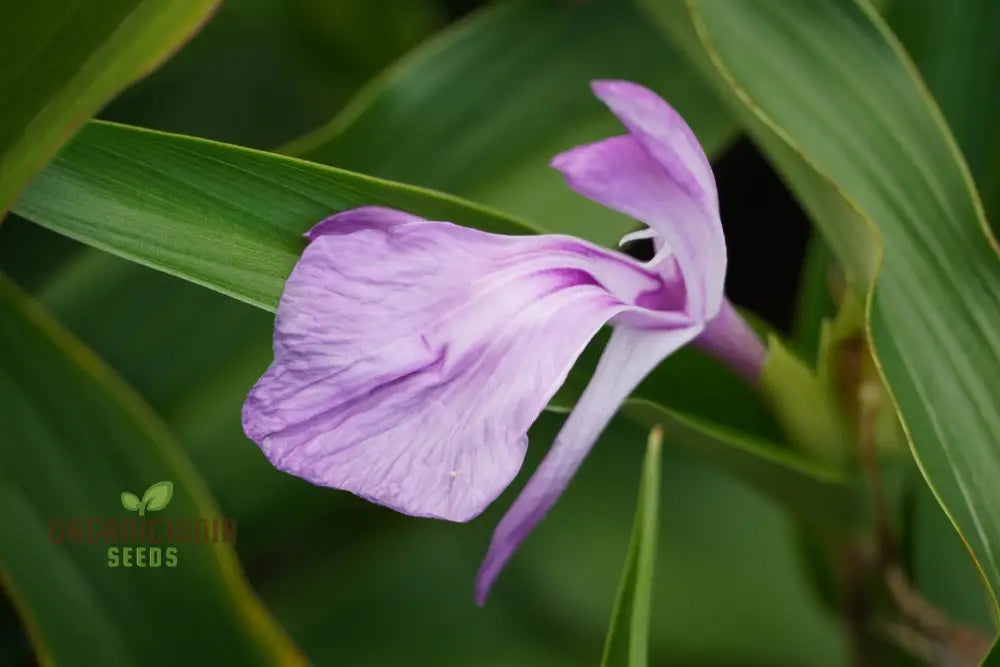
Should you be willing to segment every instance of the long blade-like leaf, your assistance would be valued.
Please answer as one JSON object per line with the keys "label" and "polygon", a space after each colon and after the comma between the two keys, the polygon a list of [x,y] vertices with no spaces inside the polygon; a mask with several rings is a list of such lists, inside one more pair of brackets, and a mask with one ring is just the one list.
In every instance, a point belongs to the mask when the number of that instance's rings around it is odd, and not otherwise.
{"label": "long blade-like leaf", "polygon": [[729,471],[752,486],[780,502],[791,511],[808,521],[825,521],[844,524],[860,521],[866,511],[859,492],[850,479],[797,453],[760,439],[669,409],[647,400],[637,398],[627,400],[623,407],[623,415],[645,426],[660,424],[670,431],[671,441],[718,467]]}
{"label": "long blade-like leaf", "polygon": [[654,572],[657,541],[661,470],[662,432],[657,425],[650,433],[640,481],[633,531],[604,649],[601,667],[644,667],[648,661],[648,638],[652,600],[652,581]]}
{"label": "long blade-like leaf", "polygon": [[363,205],[384,205],[403,209],[425,217],[503,233],[532,233],[532,229],[494,211],[449,196],[299,160],[210,141],[113,124],[91,122],[26,191],[14,209],[20,215],[73,238],[211,288],[260,307],[274,310],[284,282],[305,244],[301,236],[312,224],[337,211]]}
{"label": "long blade-like leaf", "polygon": [[869,290],[867,333],[925,477],[971,549],[994,595],[1000,590],[1000,417],[995,409],[1000,403],[1000,345],[1000,262],[968,170],[938,110],[897,41],[869,5],[849,0],[726,2],[690,0],[691,16],[664,0],[643,0],[683,44],[701,44],[693,55],[710,64],[751,133],[785,176],[854,280]]}
{"label": "long blade-like leaf", "polygon": [[996,37],[1000,24],[1000,4],[994,0],[963,0],[959,2],[941,2],[937,0],[909,0],[890,4],[887,20],[914,60],[941,109],[968,163],[983,200],[985,209],[995,232],[1000,221],[1000,123],[996,123],[996,110],[1000,105],[1000,41]]}
{"label": "long blade-like leaf", "polygon": [[231,546],[224,542],[176,544],[173,558],[161,551],[155,568],[151,547],[143,544],[144,556],[110,536],[108,526],[130,515],[121,505],[121,494],[129,488],[141,492],[151,481],[168,480],[174,484],[170,502],[157,513],[160,526],[151,528],[164,551],[168,549],[166,522],[219,522],[220,515],[198,475],[148,408],[114,375],[5,279],[0,278],[0,383],[0,507],[6,528],[0,532],[0,569],[4,583],[24,617],[42,661],[62,665],[109,664],[175,665],[179,638],[205,661],[251,665],[300,664],[300,656],[254,595],[242,575]]}
{"label": "long blade-like leaf", "polygon": [[0,215],[5,212],[19,191],[86,119],[123,88],[139,78],[180,46],[209,16],[218,0],[105,0],[96,3],[85,0],[33,0],[29,2],[4,2],[0,8],[0,117]]}

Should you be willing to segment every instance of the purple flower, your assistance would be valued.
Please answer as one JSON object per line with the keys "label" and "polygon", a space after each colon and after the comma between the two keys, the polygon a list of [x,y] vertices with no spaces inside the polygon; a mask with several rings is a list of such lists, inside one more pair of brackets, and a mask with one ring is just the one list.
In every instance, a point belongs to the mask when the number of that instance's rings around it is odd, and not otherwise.
{"label": "purple flower", "polygon": [[649,225],[634,237],[652,238],[657,253],[649,264],[566,235],[500,236],[374,206],[335,214],[308,231],[309,244],[287,282],[277,310],[273,363],[250,392],[243,411],[243,428],[276,467],[318,484],[342,489],[408,514],[464,522],[476,516],[506,488],[523,464],[528,429],[563,382],[582,349],[605,323],[615,328],[594,375],[545,458],[496,529],[475,589],[480,602],[518,545],[555,502],[621,403],[652,368],[689,341],[722,358],[751,382],[756,382],[765,354],[760,343],[723,295],[726,253],[711,166],[690,129],[666,102],[640,85],[611,81],[594,83],[594,90],[628,129],[628,134],[572,149],[552,161],[576,192]]}

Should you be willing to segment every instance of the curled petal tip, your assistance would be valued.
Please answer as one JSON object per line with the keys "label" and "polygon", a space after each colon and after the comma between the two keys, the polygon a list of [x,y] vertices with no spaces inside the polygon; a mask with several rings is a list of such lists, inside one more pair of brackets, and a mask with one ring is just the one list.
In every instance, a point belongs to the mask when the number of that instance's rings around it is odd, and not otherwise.
{"label": "curled petal tip", "polygon": [[549,162],[549,166],[558,170],[561,172],[565,172],[571,165],[577,153],[581,147],[576,147],[567,150],[554,156]]}
{"label": "curled petal tip", "polygon": [[499,570],[491,572],[486,572],[486,564],[484,564],[477,575],[475,582],[475,600],[477,605],[481,607],[485,605],[488,596]]}
{"label": "curled petal tip", "polygon": [[591,81],[590,85],[591,89],[595,96],[602,99],[605,95],[617,93],[624,93],[628,92],[654,94],[648,88],[630,81],[611,79],[599,79]]}
{"label": "curled petal tip", "polygon": [[333,215],[317,223],[304,234],[305,238],[311,242],[322,236],[329,235],[343,235],[364,230],[380,230],[385,231],[401,225],[408,224],[426,222],[423,218],[398,210],[380,206],[369,205],[343,211]]}

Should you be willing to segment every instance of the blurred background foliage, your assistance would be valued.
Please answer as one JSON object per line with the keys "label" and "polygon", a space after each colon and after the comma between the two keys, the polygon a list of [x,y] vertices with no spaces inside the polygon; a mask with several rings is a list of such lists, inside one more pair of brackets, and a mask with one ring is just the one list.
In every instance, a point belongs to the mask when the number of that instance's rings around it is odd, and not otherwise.
{"label": "blurred background foliage", "polygon": [[[662,91],[688,118],[714,160],[731,256],[728,291],[734,299],[791,336],[806,357],[816,350],[819,320],[833,312],[828,280],[832,259],[790,194],[693,69],[639,10],[613,0],[481,2],[455,0],[242,0],[226,3],[179,54],[109,104],[100,118],[287,153],[350,169],[455,193],[538,222],[551,231],[575,231],[603,244],[613,242],[631,223],[568,192],[545,164],[557,150],[616,132],[614,121],[588,96],[587,80],[612,76],[640,81]],[[621,417],[613,424],[551,516],[522,548],[484,609],[474,608],[471,583],[495,523],[514,495],[510,491],[474,523],[455,525],[406,518],[342,493],[317,488],[273,470],[240,430],[239,413],[245,392],[270,361],[271,313],[84,246],[10,215],[0,227],[0,268],[142,395],[167,426],[225,515],[239,519],[238,557],[253,589],[294,643],[314,664],[555,665],[597,664],[628,542],[645,433]],[[788,511],[743,482],[672,444],[666,433],[650,664],[834,666],[849,662],[845,628],[820,592],[801,526]],[[1000,94],[1000,48],[991,42],[1000,24],[996,3],[895,0],[884,8],[936,95],[964,150],[990,212],[1000,205],[1000,145],[991,100]],[[954,618],[987,631],[992,622],[975,569],[936,500],[903,461],[900,511],[912,537],[904,556],[924,594]],[[768,415],[739,385],[719,381],[694,351],[669,362],[669,404],[767,439],[778,431]],[[27,665],[34,661],[26,634],[9,601],[0,601],[0,665]],[[549,412],[534,426],[526,472],[534,467],[561,420]],[[219,619],[197,602],[185,613],[211,628]],[[168,582],[181,590],[187,571],[176,571]]]}

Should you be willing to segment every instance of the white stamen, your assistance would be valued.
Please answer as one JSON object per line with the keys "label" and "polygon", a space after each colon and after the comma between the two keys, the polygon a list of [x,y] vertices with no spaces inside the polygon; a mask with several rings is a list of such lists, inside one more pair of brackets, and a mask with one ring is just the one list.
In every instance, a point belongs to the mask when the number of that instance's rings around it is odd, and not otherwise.
{"label": "white stamen", "polygon": [[623,236],[619,241],[618,246],[621,247],[631,242],[636,241],[655,238],[657,235],[656,231],[650,228],[631,232]]}

